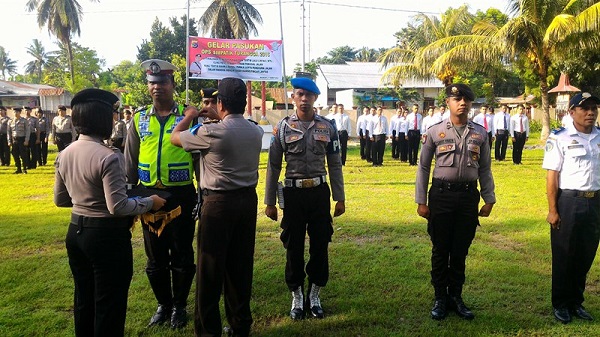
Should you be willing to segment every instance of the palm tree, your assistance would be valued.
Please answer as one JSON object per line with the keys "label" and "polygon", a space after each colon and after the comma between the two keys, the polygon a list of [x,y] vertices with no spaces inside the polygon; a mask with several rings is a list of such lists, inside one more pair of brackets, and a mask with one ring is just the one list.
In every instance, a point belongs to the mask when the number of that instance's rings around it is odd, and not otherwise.
{"label": "palm tree", "polygon": [[0,46],[0,72],[2,80],[5,80],[6,76],[6,74],[13,75],[17,73],[17,68],[16,61],[9,58],[8,52],[5,51],[4,47]]}
{"label": "palm tree", "polygon": [[[80,22],[82,15],[82,9],[77,0],[28,0],[26,7],[31,12],[37,9],[37,14],[38,24],[40,28],[47,25],[49,33],[57,37],[67,48],[69,56],[68,58],[70,75],[72,84],[74,84],[73,55],[71,44],[71,37],[75,32],[79,37],[80,33]],[[89,0],[93,2],[98,0]]]}
{"label": "palm tree", "polygon": [[33,57],[34,59],[25,65],[25,70],[26,74],[36,75],[36,83],[40,83],[42,79],[42,72],[48,61],[50,54],[46,53],[45,49],[41,43],[38,39],[34,39],[31,45],[27,47],[27,53]]}
{"label": "palm tree", "polygon": [[262,24],[262,18],[260,14],[251,4],[244,0],[213,0],[199,20],[200,27],[203,34],[210,32],[210,37],[214,38],[231,39],[248,39],[250,34],[257,35],[258,33],[255,23]]}
{"label": "palm tree", "polygon": [[488,71],[501,61],[504,62],[518,60],[527,65],[537,80],[541,94],[543,116],[541,139],[547,138],[550,128],[550,120],[548,94],[549,86],[548,80],[549,70],[561,60],[574,57],[589,50],[595,52],[600,46],[600,2],[588,0],[509,0],[509,7],[512,17],[505,25],[498,27],[483,21],[476,24],[471,35],[448,37],[437,41],[426,47],[424,53],[437,56],[431,69],[435,72],[449,67],[468,64],[471,71]]}

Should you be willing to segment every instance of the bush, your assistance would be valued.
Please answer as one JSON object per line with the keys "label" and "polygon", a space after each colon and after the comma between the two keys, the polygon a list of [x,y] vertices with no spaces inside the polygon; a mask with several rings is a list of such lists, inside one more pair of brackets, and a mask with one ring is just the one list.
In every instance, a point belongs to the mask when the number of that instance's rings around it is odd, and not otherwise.
{"label": "bush", "polygon": [[[530,122],[530,133],[541,133],[542,128],[542,124],[541,121],[533,120],[531,121]],[[562,127],[562,125],[560,121],[556,120],[551,120],[550,127],[551,130],[556,129]]]}

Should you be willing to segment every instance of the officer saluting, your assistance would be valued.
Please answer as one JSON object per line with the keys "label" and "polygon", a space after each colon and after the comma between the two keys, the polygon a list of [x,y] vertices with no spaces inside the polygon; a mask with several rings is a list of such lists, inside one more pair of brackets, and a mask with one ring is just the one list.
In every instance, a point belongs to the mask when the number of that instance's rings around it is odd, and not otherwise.
{"label": "officer saluting", "polygon": [[[478,216],[488,217],[495,202],[494,185],[491,169],[491,160],[487,132],[484,127],[468,120],[468,115],[474,95],[470,88],[463,84],[452,84],[446,88],[446,102],[450,111],[449,119],[440,122],[432,126],[427,130],[422,149],[417,175],[415,200],[418,205],[417,213],[428,220],[428,230],[432,243],[432,261],[431,282],[435,291],[435,302],[430,314],[433,319],[441,320],[446,317],[448,303],[463,319],[473,319],[474,315],[462,301],[462,290],[465,279],[465,260],[476,229],[479,224]],[[427,191],[432,160],[436,156],[432,182],[428,197]],[[481,187],[481,196],[486,204],[478,211],[480,196],[477,186],[477,179]]]}
{"label": "officer saluting", "polygon": [[592,316],[582,306],[587,274],[593,263],[600,239],[600,143],[600,131],[594,126],[598,115],[598,106],[600,98],[587,93],[581,93],[574,96],[569,103],[569,112],[573,122],[553,132],[549,137],[546,144],[543,168],[547,170],[547,196],[549,209],[547,219],[551,227],[552,267],[552,302],[555,319],[566,324],[572,320],[572,315],[585,320],[593,320]]}
{"label": "officer saluting", "polygon": [[[330,213],[330,190],[325,178],[329,172],[335,206],[334,217],[345,213],[345,197],[338,134],[334,123],[314,113],[313,106],[320,92],[315,83],[309,78],[294,78],[290,82],[295,89],[292,96],[297,108],[296,113],[281,120],[276,127],[271,144],[267,168],[265,202],[266,206],[265,214],[273,220],[277,220],[277,210],[275,204],[278,187],[278,180],[282,167],[282,158],[284,154],[287,163],[282,193],[285,204],[280,199],[280,206],[283,210],[281,241],[287,250],[287,261],[285,271],[285,279],[293,298],[290,315],[292,319],[303,319],[304,309],[308,306],[313,317],[323,318],[324,314],[319,297],[320,289],[326,285],[329,277],[327,248],[333,234],[332,219]],[[310,259],[306,266],[309,282],[305,307],[303,290],[305,277],[304,254],[305,235],[308,231],[310,246]],[[327,158],[328,171],[325,167],[325,158]]]}

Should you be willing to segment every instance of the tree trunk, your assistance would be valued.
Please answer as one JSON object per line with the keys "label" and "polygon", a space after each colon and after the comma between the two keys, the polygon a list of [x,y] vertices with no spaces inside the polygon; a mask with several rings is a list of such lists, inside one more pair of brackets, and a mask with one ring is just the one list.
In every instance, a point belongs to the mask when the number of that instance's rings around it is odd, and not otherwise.
{"label": "tree trunk", "polygon": [[543,76],[540,80],[540,85],[542,105],[542,113],[543,111],[542,120],[542,128],[540,137],[542,140],[546,140],[550,132],[550,116],[549,109],[548,90],[547,77]]}
{"label": "tree trunk", "polygon": [[69,38],[65,41],[67,48],[68,58],[69,71],[70,73],[71,83],[74,87],[74,74],[73,57],[72,48],[70,38]]}

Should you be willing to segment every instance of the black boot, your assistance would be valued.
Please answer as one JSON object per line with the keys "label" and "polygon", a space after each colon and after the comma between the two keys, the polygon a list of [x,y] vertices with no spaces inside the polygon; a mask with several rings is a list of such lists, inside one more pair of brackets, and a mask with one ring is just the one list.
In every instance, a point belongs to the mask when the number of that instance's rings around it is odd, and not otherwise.
{"label": "black boot", "polygon": [[447,296],[442,296],[444,297],[436,297],[434,301],[434,304],[431,310],[431,318],[437,320],[442,320],[446,318],[447,314]]}
{"label": "black boot", "polygon": [[292,307],[290,312],[290,316],[292,320],[302,320],[304,317],[304,298],[303,291],[302,287],[298,287],[290,293],[292,293]]}
{"label": "black boot", "polygon": [[160,305],[159,303],[157,310],[153,316],[152,316],[148,326],[149,327],[160,325],[161,325],[168,321],[171,317],[172,308],[168,306]]}
{"label": "black boot", "polygon": [[147,271],[147,275],[154,294],[159,304],[156,312],[152,317],[148,326],[160,325],[166,322],[170,321],[173,305],[171,287],[170,271],[167,269],[157,271]]}
{"label": "black boot", "polygon": [[456,312],[458,316],[462,318],[467,320],[471,320],[475,318],[475,316],[472,312],[464,303],[461,296],[459,295],[451,295],[450,298],[450,303],[452,307]]}
{"label": "black boot", "polygon": [[186,326],[188,321],[187,315],[187,311],[185,306],[175,306],[173,309],[172,314],[170,318],[170,325],[172,329],[178,329]]}
{"label": "black boot", "polygon": [[312,317],[321,319],[324,318],[324,312],[321,305],[320,300],[320,291],[322,287],[318,286],[314,284],[310,283],[309,286],[306,298],[306,302],[305,306],[311,313]]}
{"label": "black boot", "polygon": [[174,329],[180,328],[186,326],[188,321],[186,308],[187,304],[187,300],[195,273],[195,269],[191,269],[185,272],[174,271],[172,272],[173,286],[173,299],[174,309],[171,318],[171,328]]}

